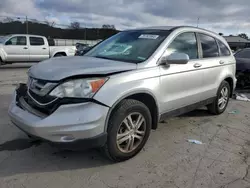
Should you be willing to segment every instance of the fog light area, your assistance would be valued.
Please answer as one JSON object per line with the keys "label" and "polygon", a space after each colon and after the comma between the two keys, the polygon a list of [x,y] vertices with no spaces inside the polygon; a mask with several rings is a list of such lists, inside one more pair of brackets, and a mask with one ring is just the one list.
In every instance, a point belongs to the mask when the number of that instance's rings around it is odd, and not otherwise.
{"label": "fog light area", "polygon": [[66,142],[71,142],[75,140],[75,138],[71,135],[66,135],[61,137],[61,141]]}

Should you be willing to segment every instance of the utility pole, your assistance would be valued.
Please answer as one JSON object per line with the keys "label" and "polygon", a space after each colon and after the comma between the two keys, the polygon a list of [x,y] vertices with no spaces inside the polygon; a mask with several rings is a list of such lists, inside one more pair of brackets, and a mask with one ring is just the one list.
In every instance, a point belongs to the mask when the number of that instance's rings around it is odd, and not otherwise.
{"label": "utility pole", "polygon": [[99,39],[99,28],[97,28],[97,39]]}
{"label": "utility pole", "polygon": [[86,41],[87,33],[87,29],[85,24],[85,43]]}
{"label": "utility pole", "polygon": [[28,19],[26,15],[26,34],[28,34],[29,33],[28,28]]}
{"label": "utility pole", "polygon": [[198,17],[197,20],[197,27],[198,29],[200,17]]}

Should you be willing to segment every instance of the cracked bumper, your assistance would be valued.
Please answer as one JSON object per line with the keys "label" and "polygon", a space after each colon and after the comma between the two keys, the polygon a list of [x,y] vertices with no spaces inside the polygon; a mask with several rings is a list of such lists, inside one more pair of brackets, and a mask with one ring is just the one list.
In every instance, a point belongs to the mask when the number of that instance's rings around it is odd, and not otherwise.
{"label": "cracked bumper", "polygon": [[10,104],[8,112],[11,120],[15,125],[29,135],[35,136],[51,142],[59,144],[66,143],[69,145],[74,143],[78,143],[86,141],[88,143],[97,142],[101,145],[105,143],[106,139],[106,134],[104,130],[106,117],[108,112],[109,108],[92,102],[73,104],[64,105],[60,106],[57,110],[50,115],[46,117],[40,117],[35,115],[31,113],[27,110],[23,109],[17,105],[16,96],[16,92],[14,92],[13,95],[11,104]]}

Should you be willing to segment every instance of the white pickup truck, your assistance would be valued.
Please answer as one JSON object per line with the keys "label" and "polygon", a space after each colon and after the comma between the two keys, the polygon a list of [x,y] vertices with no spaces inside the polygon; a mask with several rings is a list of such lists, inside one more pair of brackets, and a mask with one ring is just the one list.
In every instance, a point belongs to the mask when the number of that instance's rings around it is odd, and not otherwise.
{"label": "white pickup truck", "polygon": [[52,57],[61,56],[73,56],[75,55],[76,47],[74,46],[50,46],[46,37],[34,35],[28,35],[17,34],[13,35],[8,35],[4,37],[0,38],[0,64],[4,64],[18,62],[38,62]]}

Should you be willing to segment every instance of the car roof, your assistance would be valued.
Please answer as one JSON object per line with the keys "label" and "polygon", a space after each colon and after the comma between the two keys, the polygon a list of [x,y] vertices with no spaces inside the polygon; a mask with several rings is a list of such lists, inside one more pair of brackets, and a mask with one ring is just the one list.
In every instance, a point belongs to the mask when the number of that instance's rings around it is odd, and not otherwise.
{"label": "car roof", "polygon": [[171,30],[177,26],[151,26],[153,27],[149,27],[135,28],[138,30],[150,29],[157,30]]}
{"label": "car roof", "polygon": [[212,33],[218,35],[218,34],[212,31],[197,27],[192,26],[188,26],[182,25],[184,26],[159,26],[145,27],[133,29],[129,29],[132,30],[144,30],[148,29],[157,30],[166,30],[173,31],[177,29],[193,29],[203,31]]}
{"label": "car roof", "polygon": [[21,36],[34,37],[46,37],[44,36],[39,35],[25,34],[11,34],[11,36]]}
{"label": "car roof", "polygon": [[212,31],[197,27],[192,26],[188,26],[182,25],[184,26],[157,26],[147,27],[132,29],[128,29],[127,31],[145,30],[161,30],[172,31],[170,32],[177,30],[182,30],[194,32],[199,32],[203,33],[208,34],[218,39],[219,39],[225,43],[227,43],[224,37],[223,37],[216,33]]}

